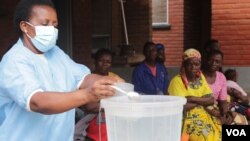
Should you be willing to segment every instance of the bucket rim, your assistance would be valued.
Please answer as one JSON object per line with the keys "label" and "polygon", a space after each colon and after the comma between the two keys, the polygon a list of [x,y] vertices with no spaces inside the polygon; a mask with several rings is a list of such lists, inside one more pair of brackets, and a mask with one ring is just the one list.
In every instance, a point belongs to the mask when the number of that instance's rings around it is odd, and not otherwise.
{"label": "bucket rim", "polygon": [[137,101],[130,100],[124,101],[119,101],[116,99],[124,99],[124,98],[128,99],[127,96],[120,96],[112,97],[104,99],[101,100],[101,106],[102,108],[109,107],[116,107],[114,106],[123,107],[131,106],[134,107],[154,107],[168,107],[181,106],[185,105],[187,101],[185,97],[176,96],[162,95],[140,95],[140,99],[141,97],[143,98],[147,97],[149,98],[151,97],[159,99],[162,98],[166,98],[169,100],[165,101],[153,101],[149,102]]}

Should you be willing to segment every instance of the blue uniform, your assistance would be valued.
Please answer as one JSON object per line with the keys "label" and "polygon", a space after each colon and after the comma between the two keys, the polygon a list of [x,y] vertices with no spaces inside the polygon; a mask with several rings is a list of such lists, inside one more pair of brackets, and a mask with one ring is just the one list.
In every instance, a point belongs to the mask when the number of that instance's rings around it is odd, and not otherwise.
{"label": "blue uniform", "polygon": [[144,62],[140,64],[134,69],[132,78],[132,82],[134,85],[134,90],[139,93],[146,94],[155,94],[153,95],[161,94],[165,94],[167,91],[169,80],[167,70],[164,65],[162,65],[158,63],[156,65],[156,76],[154,76],[148,66],[147,66]]}
{"label": "blue uniform", "polygon": [[43,54],[35,54],[24,46],[20,38],[19,40],[4,56],[0,64],[0,141],[73,141],[75,110],[73,109],[63,113],[50,115],[46,115],[30,111],[29,103],[31,97],[35,92],[40,91],[68,92],[76,90],[78,85],[85,76],[90,73],[90,70],[84,66],[74,62],[57,46]]}

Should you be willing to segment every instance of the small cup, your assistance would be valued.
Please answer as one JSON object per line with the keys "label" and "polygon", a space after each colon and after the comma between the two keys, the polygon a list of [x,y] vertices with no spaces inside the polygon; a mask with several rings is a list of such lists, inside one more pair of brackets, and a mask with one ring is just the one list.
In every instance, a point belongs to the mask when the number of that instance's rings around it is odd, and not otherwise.
{"label": "small cup", "polygon": [[[134,85],[130,83],[122,82],[117,82],[119,83],[115,83],[114,85],[127,92],[133,92],[134,90]],[[122,93],[116,90],[115,93],[116,91],[116,95],[120,95],[118,96],[123,95]]]}

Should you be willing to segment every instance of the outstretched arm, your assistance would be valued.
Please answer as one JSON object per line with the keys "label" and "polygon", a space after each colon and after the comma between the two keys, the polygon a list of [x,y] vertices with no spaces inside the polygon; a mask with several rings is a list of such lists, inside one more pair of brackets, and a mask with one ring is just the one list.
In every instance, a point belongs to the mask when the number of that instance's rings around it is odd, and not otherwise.
{"label": "outstretched arm", "polygon": [[31,111],[37,112],[45,114],[55,114],[59,113],[64,112],[73,108],[86,104],[90,102],[96,102],[103,98],[105,98],[114,95],[115,91],[114,90],[110,85],[114,84],[115,82],[120,81],[115,78],[110,77],[106,76],[102,76],[90,74],[91,75],[86,76],[81,86],[80,85],[80,89],[72,92],[38,92],[34,94],[31,98],[30,103],[29,103]]}

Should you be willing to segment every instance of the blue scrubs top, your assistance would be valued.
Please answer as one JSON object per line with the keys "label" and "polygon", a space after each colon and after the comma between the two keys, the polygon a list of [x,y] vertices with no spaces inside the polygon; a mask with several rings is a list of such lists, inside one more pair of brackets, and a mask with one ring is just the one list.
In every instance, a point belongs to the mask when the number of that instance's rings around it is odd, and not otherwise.
{"label": "blue scrubs top", "polygon": [[169,83],[168,73],[167,70],[164,65],[157,63],[156,66],[156,76],[154,76],[148,66],[143,62],[140,64],[134,69],[132,77],[132,82],[134,85],[134,90],[139,93],[143,94],[152,95],[161,95],[166,93]]}
{"label": "blue scrubs top", "polygon": [[76,63],[68,56],[57,46],[42,55],[35,54],[25,47],[24,46],[20,38],[19,40],[4,56],[0,64],[0,141],[73,141],[75,110],[73,109],[63,113],[50,115],[46,115],[30,111],[29,102],[32,95],[37,91],[44,91],[67,92],[73,91],[77,89],[77,86],[90,71],[87,67]]}

